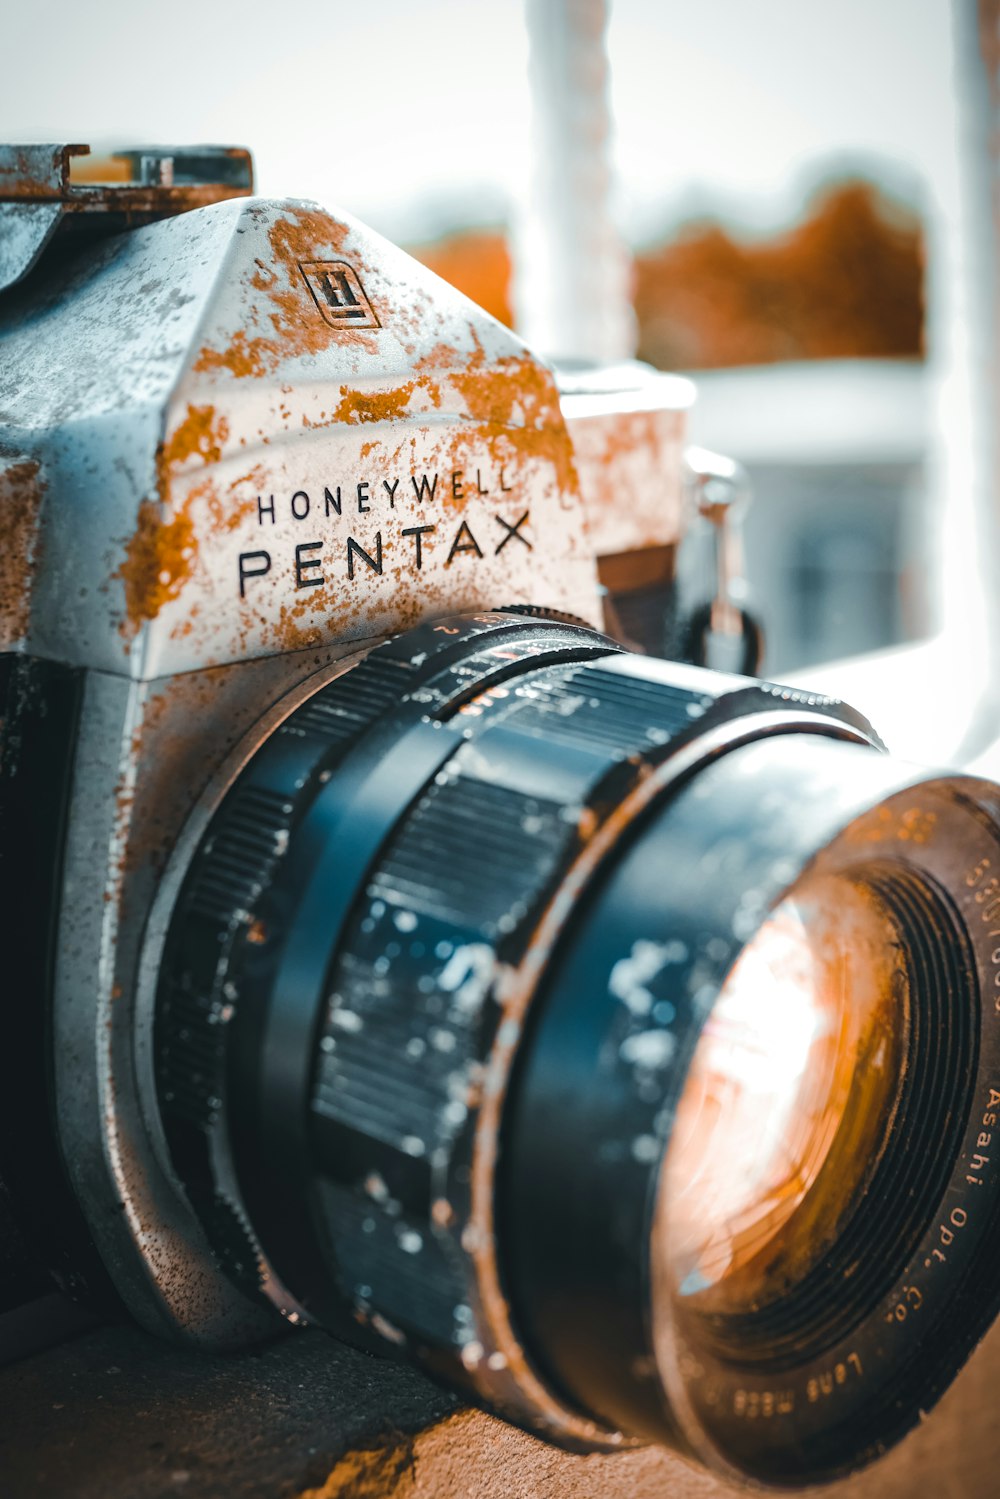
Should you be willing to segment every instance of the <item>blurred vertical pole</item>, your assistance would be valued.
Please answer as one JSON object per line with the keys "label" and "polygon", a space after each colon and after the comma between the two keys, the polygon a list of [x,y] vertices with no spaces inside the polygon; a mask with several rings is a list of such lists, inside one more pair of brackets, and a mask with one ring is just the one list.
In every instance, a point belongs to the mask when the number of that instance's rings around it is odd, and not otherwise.
{"label": "blurred vertical pole", "polygon": [[973,756],[1000,730],[1000,443],[997,430],[1000,413],[1000,297],[1000,193],[998,187],[1000,112],[1000,0],[952,0],[954,117],[951,122],[953,158],[949,181],[930,221],[927,290],[927,340],[937,405],[936,483],[939,529],[934,539],[941,562],[940,620],[968,715],[966,731],[957,758]]}
{"label": "blurred vertical pole", "polygon": [[978,237],[971,267],[978,339],[974,347],[976,439],[987,483],[979,491],[980,519],[975,540],[984,592],[988,648],[988,727],[994,737],[1000,728],[1000,0],[969,0],[968,10],[975,13],[978,74],[970,94],[975,134],[969,154],[969,192],[975,195],[975,209],[969,214]]}
{"label": "blurred vertical pole", "polygon": [[608,0],[525,0],[530,49],[534,152],[527,200],[515,233],[514,303],[518,331],[535,350],[553,358],[608,361],[631,357],[635,348],[635,319],[631,301],[631,259],[612,218],[611,128],[607,50]]}

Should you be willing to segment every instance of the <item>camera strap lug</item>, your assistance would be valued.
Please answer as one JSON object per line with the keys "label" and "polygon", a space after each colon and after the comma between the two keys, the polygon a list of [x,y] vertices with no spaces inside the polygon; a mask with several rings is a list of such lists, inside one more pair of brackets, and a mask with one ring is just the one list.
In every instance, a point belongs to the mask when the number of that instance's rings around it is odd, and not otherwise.
{"label": "camera strap lug", "polygon": [[682,654],[696,665],[748,675],[758,675],[762,663],[764,640],[761,624],[748,607],[741,523],[753,493],[745,468],[737,461],[703,448],[691,446],[685,452],[689,494],[693,510],[710,528],[714,557],[712,598],[692,609],[684,629]]}

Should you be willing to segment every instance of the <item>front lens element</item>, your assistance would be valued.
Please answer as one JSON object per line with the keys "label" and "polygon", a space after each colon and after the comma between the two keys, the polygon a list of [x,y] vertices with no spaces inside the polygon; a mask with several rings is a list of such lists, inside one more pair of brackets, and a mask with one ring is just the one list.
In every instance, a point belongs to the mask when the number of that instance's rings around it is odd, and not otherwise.
{"label": "front lens element", "polygon": [[718,1313],[754,1310],[784,1294],[825,1252],[872,1172],[892,1126],[909,1022],[909,983],[904,950],[891,915],[868,885],[840,876],[807,877],[784,899],[737,960],[705,1025],[679,1105],[663,1176],[656,1253],[670,1253],[680,1294],[693,1305]]}
{"label": "front lens element", "polygon": [[552,1378],[583,1407],[761,1482],[803,1484],[855,1469],[901,1435],[951,1379],[996,1305],[995,1277],[982,1300],[961,1292],[989,1264],[998,1223],[995,1176],[978,1141],[994,1109],[1000,1048],[979,995],[1000,888],[987,883],[1000,858],[993,817],[956,778],[893,783],[888,760],[811,736],[789,735],[731,748],[668,798],[591,891],[550,974],[522,1052],[503,1162],[509,1279],[521,1323]]}

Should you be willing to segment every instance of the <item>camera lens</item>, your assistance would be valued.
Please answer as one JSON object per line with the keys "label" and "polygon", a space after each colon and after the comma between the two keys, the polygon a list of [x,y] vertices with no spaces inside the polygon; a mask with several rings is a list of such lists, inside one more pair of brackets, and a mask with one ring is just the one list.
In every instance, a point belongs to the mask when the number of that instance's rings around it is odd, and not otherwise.
{"label": "camera lens", "polygon": [[656,1252],[665,1256],[684,1304],[718,1318],[752,1311],[779,1300],[828,1253],[881,1150],[901,1091],[910,1008],[909,978],[901,935],[870,885],[845,878],[808,876],[781,902],[737,959],[702,1030],[677,1109],[661,1189]]}
{"label": "camera lens", "polygon": [[1000,1104],[1000,1039],[993,1031],[1000,932],[1000,846],[994,789],[970,778],[926,775],[883,754],[866,723],[838,703],[748,680],[633,656],[569,621],[503,613],[439,621],[381,645],[299,705],[245,758],[192,861],[171,921],[158,990],[157,1097],[172,1165],[227,1273],[294,1321],[313,1321],[370,1346],[407,1351],[505,1416],[567,1446],[590,1450],[663,1440],[717,1468],[780,1486],[855,1469],[907,1430],[950,1380],[992,1316],[998,1207],[992,1141]]}

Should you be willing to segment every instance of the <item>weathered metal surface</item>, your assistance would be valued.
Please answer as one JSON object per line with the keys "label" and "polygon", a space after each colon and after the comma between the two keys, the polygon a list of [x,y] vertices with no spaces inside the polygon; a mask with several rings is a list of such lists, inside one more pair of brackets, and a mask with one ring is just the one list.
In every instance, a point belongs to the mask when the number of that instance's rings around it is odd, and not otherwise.
{"label": "weathered metal surface", "polygon": [[0,306],[0,436],[44,457],[54,493],[74,496],[46,521],[46,560],[27,644],[36,653],[145,678],[399,628],[436,613],[531,600],[599,622],[594,566],[580,505],[578,479],[554,380],[510,333],[354,221],[302,204],[235,201],[140,229],[81,256],[64,283]]}
{"label": "weathered metal surface", "polygon": [[629,364],[582,374],[571,372],[561,377],[563,414],[572,439],[591,543],[597,558],[678,542],[683,534],[685,517],[683,453],[688,411],[694,399],[694,386],[682,377],[661,374],[638,364]]}
{"label": "weathered metal surface", "polygon": [[202,147],[120,152],[112,156],[92,156],[85,145],[0,145],[0,293],[18,283],[31,271],[56,235],[79,231],[112,233],[252,191],[253,173],[250,153],[238,148]]}
{"label": "weathered metal surface", "polygon": [[242,148],[210,146],[125,149],[107,154],[91,154],[90,146],[79,144],[0,145],[0,201],[57,200],[68,213],[129,211],[154,212],[159,216],[235,196],[248,195],[253,188],[253,165],[250,153]]}
{"label": "weathered metal surface", "polygon": [[62,209],[58,203],[43,201],[24,203],[0,201],[0,291],[18,282],[32,270],[55,232],[62,217]]}
{"label": "weathered metal surface", "polygon": [[[188,857],[223,789],[255,745],[303,696],[343,667],[336,651],[291,654],[142,684],[103,672],[88,675],[74,774],[79,791],[69,831],[63,876],[62,917],[53,1004],[54,1055],[61,1135],[69,1175],[88,1216],[94,1238],[130,1311],[148,1328],[213,1347],[243,1345],[265,1335],[278,1317],[245,1297],[220,1273],[195,1216],[171,1171],[152,1099],[151,1036],[153,993],[164,926]],[[257,732],[243,750],[236,748],[253,725]]]}
{"label": "weathered metal surface", "polygon": [[61,197],[69,186],[72,158],[89,153],[89,147],[80,144],[42,143],[0,146],[0,200],[51,199]]}
{"label": "weathered metal surface", "polygon": [[0,619],[0,636],[13,644],[23,642],[28,629],[34,583],[39,561],[38,533],[40,512],[45,486],[38,461],[23,454],[0,452]]}

